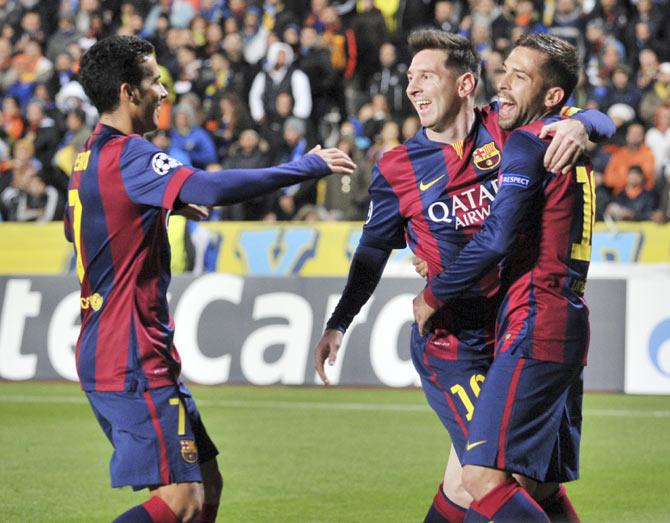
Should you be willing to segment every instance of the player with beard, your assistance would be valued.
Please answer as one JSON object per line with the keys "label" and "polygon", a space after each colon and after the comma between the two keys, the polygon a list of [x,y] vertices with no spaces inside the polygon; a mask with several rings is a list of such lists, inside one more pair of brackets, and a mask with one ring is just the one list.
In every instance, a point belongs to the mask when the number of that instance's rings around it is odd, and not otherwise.
{"label": "player with beard", "polygon": [[192,396],[180,380],[180,359],[173,342],[174,328],[166,297],[171,275],[167,223],[171,211],[238,202],[279,188],[335,172],[352,175],[355,166],[346,154],[336,149],[315,149],[297,161],[271,168],[206,172],[183,165],[141,136],[157,128],[158,112],[168,93],[162,84],[152,45],[137,37],[114,37],[100,40],[87,51],[81,62],[81,83],[101,115],[100,122],[76,158],[69,185],[65,235],[74,244],[77,272],[81,285],[81,329],[77,344],[76,363],[81,385],[102,428],[115,449],[109,466],[113,487],[130,486],[136,490],[149,488],[151,498],[117,517],[116,523],[214,522],[223,483],[216,459],[218,451],[208,436]]}
{"label": "player with beard", "polygon": [[[414,56],[408,72],[409,83],[407,93],[421,121],[422,129],[405,143],[387,152],[375,166],[370,192],[371,202],[368,219],[353,259],[346,288],[315,350],[315,365],[320,378],[327,384],[328,378],[324,370],[325,360],[334,365],[346,329],[376,288],[391,250],[409,245],[413,252],[428,263],[429,278],[434,277],[453,261],[481,226],[496,195],[502,147],[508,134],[498,124],[497,104],[475,109],[474,94],[480,71],[479,59],[469,41],[456,35],[433,30],[421,30],[412,34],[409,40]],[[412,331],[411,354],[428,400],[451,435],[453,448],[444,478],[425,520],[461,522],[471,498],[461,485],[459,459],[464,453],[468,436],[468,424],[473,414],[475,401],[492,360],[498,282],[496,270],[479,279],[477,295],[453,302],[438,311],[432,323],[430,336],[420,336],[415,327]],[[586,134],[581,123],[566,119],[545,129],[545,134],[553,131],[564,140],[555,140],[546,156],[549,170],[559,171],[572,163],[586,145]],[[602,131],[593,135],[606,136],[614,130],[611,122],[600,113],[588,112],[574,116]],[[549,485],[540,495],[550,494],[552,499],[557,495],[557,485]],[[572,510],[566,497],[562,497],[563,512]]]}
{"label": "player with beard", "polygon": [[[414,301],[414,312],[420,335],[429,334],[427,327],[445,303],[459,302],[465,297],[479,294],[479,279],[499,265],[503,299],[497,316],[495,356],[486,376],[469,428],[468,442],[462,458],[464,486],[474,499],[464,521],[471,522],[549,521],[548,513],[528,495],[538,483],[572,481],[578,479],[583,387],[583,373],[589,342],[589,322],[584,290],[590,260],[595,188],[591,166],[581,158],[567,174],[554,174],[542,163],[549,142],[541,137],[542,127],[556,120],[561,109],[577,83],[580,65],[577,50],[565,41],[546,34],[524,35],[504,62],[505,71],[498,84],[500,126],[511,133],[505,144],[500,172],[500,189],[482,228],[456,258],[431,280],[425,290]],[[521,488],[513,474],[525,476],[525,490]]]}

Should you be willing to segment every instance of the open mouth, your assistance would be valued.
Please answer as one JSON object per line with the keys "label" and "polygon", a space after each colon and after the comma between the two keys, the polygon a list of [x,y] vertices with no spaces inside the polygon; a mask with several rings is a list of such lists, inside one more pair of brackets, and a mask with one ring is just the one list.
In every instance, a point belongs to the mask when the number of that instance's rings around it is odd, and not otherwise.
{"label": "open mouth", "polygon": [[511,117],[514,113],[516,106],[516,104],[506,99],[499,99],[499,116],[505,118]]}
{"label": "open mouth", "polygon": [[418,99],[414,101],[414,103],[419,113],[423,113],[427,112],[431,105],[431,101],[424,99]]}

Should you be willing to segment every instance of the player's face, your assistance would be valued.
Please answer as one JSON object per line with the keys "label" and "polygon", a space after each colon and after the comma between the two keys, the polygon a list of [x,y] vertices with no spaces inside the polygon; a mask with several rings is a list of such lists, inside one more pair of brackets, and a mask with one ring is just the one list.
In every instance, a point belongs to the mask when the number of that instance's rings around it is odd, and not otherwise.
{"label": "player's face", "polygon": [[460,107],[455,75],[445,66],[447,55],[445,51],[427,49],[419,52],[413,58],[408,71],[408,86],[406,92],[416,111],[423,127],[440,133],[452,122]]}
{"label": "player's face", "polygon": [[544,80],[541,73],[542,65],[545,59],[544,55],[538,51],[524,47],[515,47],[504,62],[504,72],[500,77],[498,83],[499,117],[499,124],[503,129],[510,130],[524,125],[534,121],[545,114],[547,110],[544,103],[545,93]]}
{"label": "player's face", "polygon": [[159,113],[162,103],[167,97],[167,91],[160,80],[160,71],[154,57],[148,55],[143,65],[145,74],[141,84],[140,97],[134,120],[134,131],[139,134],[143,134],[157,129]]}

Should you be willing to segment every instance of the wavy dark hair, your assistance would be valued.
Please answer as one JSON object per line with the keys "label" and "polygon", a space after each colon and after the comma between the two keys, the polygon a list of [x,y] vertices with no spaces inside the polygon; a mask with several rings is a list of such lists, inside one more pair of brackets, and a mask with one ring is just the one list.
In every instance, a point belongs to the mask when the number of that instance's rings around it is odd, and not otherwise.
{"label": "wavy dark hair", "polygon": [[112,36],[96,42],[82,57],[81,64],[80,80],[85,92],[100,113],[110,112],[117,108],[119,103],[119,89],[122,84],[127,83],[141,89],[141,82],[145,74],[143,62],[146,58],[154,53],[154,46],[147,41],[133,36]]}
{"label": "wavy dark hair", "polygon": [[447,58],[444,66],[451,70],[456,71],[458,76],[470,71],[478,82],[481,70],[481,60],[471,41],[464,37],[456,34],[434,29],[421,29],[412,32],[407,40],[413,56],[424,49],[434,50],[432,49],[447,51]]}

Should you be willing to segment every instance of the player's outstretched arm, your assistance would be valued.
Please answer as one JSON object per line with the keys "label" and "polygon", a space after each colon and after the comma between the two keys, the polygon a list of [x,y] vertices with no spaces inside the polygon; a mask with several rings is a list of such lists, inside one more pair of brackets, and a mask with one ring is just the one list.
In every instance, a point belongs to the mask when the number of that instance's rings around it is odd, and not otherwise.
{"label": "player's outstretched arm", "polygon": [[332,173],[343,174],[353,174],[356,166],[349,156],[341,150],[334,148],[323,149],[319,145],[298,160],[273,167],[257,169],[237,169],[211,172],[197,171],[185,181],[179,192],[179,200],[185,203],[210,206],[231,204],[247,200],[273,191],[279,188],[292,185],[306,180],[323,177]]}

